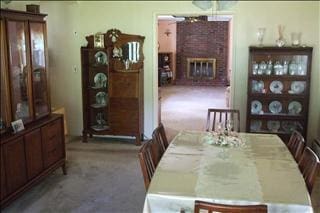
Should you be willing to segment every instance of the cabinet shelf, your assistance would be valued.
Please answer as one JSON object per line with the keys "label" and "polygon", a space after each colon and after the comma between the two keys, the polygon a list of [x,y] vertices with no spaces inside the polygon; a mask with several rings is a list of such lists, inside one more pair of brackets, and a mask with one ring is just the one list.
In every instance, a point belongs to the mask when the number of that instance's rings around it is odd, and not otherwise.
{"label": "cabinet shelf", "polygon": [[88,87],[87,89],[89,90],[100,91],[100,90],[103,91],[107,90],[107,87]]}
{"label": "cabinet shelf", "polygon": [[307,80],[307,76],[305,75],[249,75],[249,79],[252,80],[257,80],[255,79],[262,80],[285,80],[300,81]]}
{"label": "cabinet shelf", "polygon": [[260,98],[265,99],[283,99],[281,98],[290,99],[303,99],[305,98],[305,94],[291,94],[287,93],[279,94],[261,93],[255,93],[249,92],[249,98],[252,99]]}
{"label": "cabinet shelf", "polygon": [[107,104],[91,104],[90,107],[95,109],[104,108],[108,106]]}
{"label": "cabinet shelf", "polygon": [[106,125],[94,125],[90,127],[92,128],[90,129],[92,129],[97,132],[105,131],[110,129],[110,126]]}
{"label": "cabinet shelf", "polygon": [[251,131],[251,133],[264,134],[271,134],[286,135],[291,135],[291,132],[277,131],[270,131],[264,130],[260,130],[258,131]]}
{"label": "cabinet shelf", "polygon": [[268,119],[285,120],[303,120],[305,119],[303,115],[292,115],[284,113],[279,114],[265,113],[263,114],[250,114],[249,117],[253,119]]}

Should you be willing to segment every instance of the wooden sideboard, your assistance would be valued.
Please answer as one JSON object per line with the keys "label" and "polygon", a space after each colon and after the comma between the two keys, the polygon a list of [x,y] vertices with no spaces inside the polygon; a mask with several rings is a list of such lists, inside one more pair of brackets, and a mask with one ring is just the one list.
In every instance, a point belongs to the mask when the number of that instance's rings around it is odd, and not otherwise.
{"label": "wooden sideboard", "polygon": [[9,133],[1,135],[0,147],[1,157],[1,199],[0,204],[2,209],[24,192],[34,185],[43,178],[47,176],[60,166],[64,174],[66,174],[65,161],[65,152],[63,116],[59,114],[53,114],[48,117],[44,118],[35,124],[26,125],[26,129],[16,134]]}

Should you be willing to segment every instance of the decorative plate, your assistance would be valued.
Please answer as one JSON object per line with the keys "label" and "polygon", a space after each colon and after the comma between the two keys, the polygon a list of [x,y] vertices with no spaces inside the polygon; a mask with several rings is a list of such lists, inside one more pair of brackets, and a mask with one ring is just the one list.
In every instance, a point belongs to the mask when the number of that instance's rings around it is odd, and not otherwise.
{"label": "decorative plate", "polygon": [[288,110],[289,114],[296,115],[300,114],[300,113],[302,110],[302,106],[300,102],[296,101],[291,101],[293,102],[290,102],[288,106]]}
{"label": "decorative plate", "polygon": [[281,94],[283,89],[283,85],[281,81],[272,81],[270,84],[270,88],[271,92],[277,94]]}
{"label": "decorative plate", "polygon": [[108,64],[108,60],[107,55],[106,53],[102,51],[98,51],[95,55],[94,57],[95,57],[96,64],[103,65],[104,65]]}
{"label": "decorative plate", "polygon": [[273,101],[269,104],[269,108],[270,112],[275,113],[273,114],[277,114],[281,112],[282,110],[282,104],[278,101]]}
{"label": "decorative plate", "polygon": [[250,129],[251,131],[256,132],[261,130],[262,122],[263,121],[257,120],[251,120],[250,125]]}
{"label": "decorative plate", "polygon": [[267,123],[267,127],[270,131],[275,132],[277,132],[279,130],[280,126],[280,121],[268,121]]}
{"label": "decorative plate", "polygon": [[106,105],[107,103],[107,94],[104,92],[98,92],[96,95],[96,104],[102,105]]}
{"label": "decorative plate", "polygon": [[290,133],[297,129],[298,129],[299,126],[301,126],[299,122],[295,121],[282,121],[281,124],[282,128],[285,132]]}
{"label": "decorative plate", "polygon": [[107,76],[103,73],[97,73],[94,78],[94,87],[92,88],[106,88],[107,86]]}
{"label": "decorative plate", "polygon": [[255,93],[263,93],[264,87],[264,82],[262,81],[252,80],[252,92]]}
{"label": "decorative plate", "polygon": [[291,84],[291,90],[292,92],[290,93],[295,94],[300,94],[304,92],[305,88],[305,82],[303,81],[293,81]]}
{"label": "decorative plate", "polygon": [[251,102],[251,113],[254,114],[258,114],[260,113],[262,109],[262,105],[260,101],[255,100]]}

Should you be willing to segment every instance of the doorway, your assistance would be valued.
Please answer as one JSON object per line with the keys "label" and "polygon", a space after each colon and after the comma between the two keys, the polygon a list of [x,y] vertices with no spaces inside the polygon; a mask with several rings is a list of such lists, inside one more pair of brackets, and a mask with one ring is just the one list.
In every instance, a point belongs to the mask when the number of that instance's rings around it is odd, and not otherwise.
{"label": "doorway", "polygon": [[168,133],[168,138],[171,139],[181,130],[205,130],[207,108],[230,108],[230,81],[232,73],[232,16],[228,15],[202,16],[158,16],[158,78],[159,92],[160,118]]}

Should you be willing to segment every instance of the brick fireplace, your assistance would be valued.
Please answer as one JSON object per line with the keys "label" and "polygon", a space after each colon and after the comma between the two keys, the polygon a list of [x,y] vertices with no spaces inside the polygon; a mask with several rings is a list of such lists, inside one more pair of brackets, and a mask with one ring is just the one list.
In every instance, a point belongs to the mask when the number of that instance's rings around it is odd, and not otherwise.
{"label": "brick fireplace", "polygon": [[[229,23],[226,21],[202,21],[193,23],[183,22],[177,23],[177,59],[176,84],[181,85],[211,85],[224,86],[228,84],[227,80],[228,50]],[[211,69],[213,73],[207,76],[207,64],[209,70]],[[200,66],[194,70],[194,65]],[[194,59],[199,59],[193,62],[189,63]]]}

